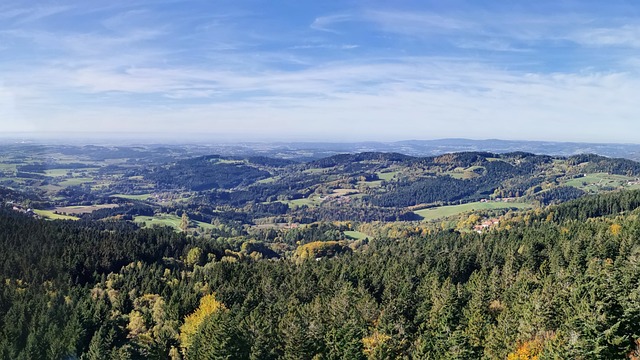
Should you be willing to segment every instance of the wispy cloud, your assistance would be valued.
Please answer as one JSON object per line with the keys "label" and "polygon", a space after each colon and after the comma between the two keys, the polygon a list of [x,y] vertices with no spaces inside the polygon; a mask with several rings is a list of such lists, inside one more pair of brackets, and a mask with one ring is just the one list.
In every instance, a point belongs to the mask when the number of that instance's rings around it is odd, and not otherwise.
{"label": "wispy cloud", "polygon": [[606,47],[615,47],[640,48],[640,25],[621,25],[623,26],[608,28],[596,28],[582,29],[575,33],[571,34],[569,38],[581,44],[589,46]]}
{"label": "wispy cloud", "polygon": [[[188,129],[214,133],[222,131],[240,136],[252,136],[245,132],[261,123],[263,136],[276,137],[284,132],[307,139],[311,137],[322,138],[347,134],[350,139],[381,139],[380,129],[384,129],[385,139],[394,139],[456,135],[478,138],[495,137],[496,133],[516,139],[540,133],[539,129],[553,129],[557,140],[580,140],[579,135],[571,139],[571,134],[584,134],[584,125],[604,117],[610,119],[611,128],[626,124],[625,130],[612,133],[601,141],[630,141],[637,125],[624,123],[636,113],[633,92],[640,90],[640,83],[630,80],[622,74],[602,74],[585,77],[573,76],[521,76],[503,73],[492,69],[480,69],[472,74],[465,74],[465,80],[473,82],[466,88],[452,88],[432,85],[459,77],[451,67],[440,80],[425,80],[430,86],[402,83],[395,86],[390,84],[376,92],[367,93],[342,91],[333,96],[321,98],[304,96],[266,96],[261,99],[238,99],[226,102],[191,105],[177,103],[143,109],[139,107],[118,106],[96,109],[80,108],[63,117],[54,115],[55,119],[88,130],[94,125],[81,120],[91,117],[100,126],[108,128],[107,120],[120,117],[134,118],[140,116],[154,119],[154,127],[179,132]],[[145,123],[128,122],[123,128],[128,131],[146,131]],[[336,77],[354,69],[344,69]],[[585,98],[593,99],[585,105]],[[303,78],[297,83],[303,86]]]}
{"label": "wispy cloud", "polygon": [[458,40],[453,42],[457,47],[465,49],[473,49],[493,51],[504,52],[529,52],[532,50],[528,48],[518,47],[511,44],[510,42],[498,39],[474,40],[466,39]]}
{"label": "wispy cloud", "polygon": [[359,47],[359,45],[351,44],[329,44],[326,43],[322,44],[318,44],[296,45],[289,48],[289,49],[295,50],[302,49],[335,49],[348,50],[355,49]]}
{"label": "wispy cloud", "polygon": [[0,19],[10,20],[16,25],[32,22],[62,13],[71,9],[71,6],[45,5],[41,6],[27,7],[16,7],[12,8],[8,7],[0,11]]}
{"label": "wispy cloud", "polygon": [[367,20],[376,23],[385,31],[408,35],[416,35],[438,33],[445,31],[469,31],[475,27],[475,23],[464,19],[446,16],[428,12],[387,11],[379,10],[364,11],[363,17]]}
{"label": "wispy cloud", "polygon": [[337,24],[353,20],[353,16],[348,14],[336,14],[332,15],[317,17],[310,26],[311,28],[315,30],[333,33],[338,33],[340,32],[332,27]]}

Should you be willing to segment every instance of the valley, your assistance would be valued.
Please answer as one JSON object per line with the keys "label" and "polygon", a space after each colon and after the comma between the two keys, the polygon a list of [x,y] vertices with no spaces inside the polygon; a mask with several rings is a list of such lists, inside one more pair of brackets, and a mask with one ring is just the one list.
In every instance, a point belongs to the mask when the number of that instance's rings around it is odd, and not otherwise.
{"label": "valley", "polygon": [[186,228],[204,234],[211,229],[212,222],[239,222],[246,226],[283,223],[308,224],[316,222],[349,221],[354,223],[407,221],[424,222],[455,220],[473,211],[496,217],[520,209],[538,208],[592,194],[617,190],[639,188],[640,165],[630,160],[608,158],[596,155],[550,156],[518,152],[497,154],[485,152],[464,152],[425,157],[373,152],[334,155],[309,161],[298,161],[249,155],[223,156],[219,155],[191,156],[186,147],[129,147],[17,146],[3,148],[0,185],[27,195],[31,201],[23,206],[33,208],[39,216],[52,219],[122,219],[147,226],[168,225],[177,229],[182,213],[193,219]]}

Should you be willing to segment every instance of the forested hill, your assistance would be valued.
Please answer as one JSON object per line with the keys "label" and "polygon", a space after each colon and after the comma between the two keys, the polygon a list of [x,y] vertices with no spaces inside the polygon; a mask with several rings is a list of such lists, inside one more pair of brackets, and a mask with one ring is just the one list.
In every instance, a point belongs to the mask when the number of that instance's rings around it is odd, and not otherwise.
{"label": "forested hill", "polygon": [[[212,222],[241,222],[247,225],[346,221],[367,222],[376,221],[451,220],[450,216],[481,209],[495,211],[485,216],[497,216],[514,209],[542,207],[576,199],[585,195],[640,188],[640,164],[633,161],[586,154],[562,157],[516,152],[498,154],[490,152],[465,152],[426,157],[409,156],[398,153],[366,152],[336,155],[303,163],[255,155],[239,156],[206,155],[170,148],[147,149],[143,147],[105,149],[102,157],[97,147],[88,149],[87,154],[63,146],[47,158],[10,151],[0,163],[0,189],[14,189],[12,199],[22,210],[33,209],[40,216],[55,218],[121,219],[142,224],[168,224],[177,227],[183,213],[197,222],[198,234],[209,229]],[[113,159],[118,154],[129,158]]]}
{"label": "forested hill", "polygon": [[484,234],[420,228],[413,224],[368,225],[373,236],[368,240],[306,242],[279,261],[263,260],[255,252],[278,244],[252,242],[240,247],[231,237],[205,240],[164,229],[141,230],[116,222],[48,222],[0,209],[0,261],[3,280],[0,284],[0,356],[4,359],[130,359],[134,358],[341,359],[506,359],[614,359],[635,358],[640,352],[640,250],[639,191],[625,191],[587,197],[547,209],[512,214]]}
{"label": "forested hill", "polygon": [[277,201],[287,204],[292,200],[307,199],[313,204],[313,195],[340,195],[345,190],[354,190],[345,195],[354,203],[390,209],[379,212],[403,214],[399,209],[418,205],[444,205],[500,198],[521,198],[525,201],[545,205],[573,199],[590,192],[613,190],[627,185],[640,177],[640,164],[631,160],[610,158],[594,155],[578,155],[565,158],[519,152],[500,154],[481,152],[452,153],[431,157],[415,157],[394,153],[365,152],[354,154],[341,154],[302,164],[289,161],[261,157],[229,158],[214,155],[183,160],[135,172],[151,183],[157,191],[173,191],[186,190],[209,193],[212,201],[238,206],[254,203],[271,203]]}
{"label": "forested hill", "polygon": [[[231,161],[226,161],[217,156],[206,156],[197,158],[179,161],[173,164],[156,167],[145,176],[161,186],[172,186],[177,182],[188,189],[196,191],[215,189],[227,189],[250,184],[271,175],[267,172],[259,169],[253,166],[248,166],[242,163],[238,163]],[[283,163],[275,161],[268,162],[279,166]]]}
{"label": "forested hill", "polygon": [[318,160],[312,161],[307,164],[309,168],[324,168],[347,165],[353,163],[365,161],[386,162],[409,162],[418,159],[418,158],[406,155],[395,153],[365,152],[361,153],[353,154],[340,154]]}

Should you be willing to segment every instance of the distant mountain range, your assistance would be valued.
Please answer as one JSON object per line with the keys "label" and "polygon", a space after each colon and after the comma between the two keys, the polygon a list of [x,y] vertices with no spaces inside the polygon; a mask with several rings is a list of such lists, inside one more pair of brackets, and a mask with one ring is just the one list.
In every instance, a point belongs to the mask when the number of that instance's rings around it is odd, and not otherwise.
{"label": "distant mountain range", "polygon": [[531,141],[518,141],[491,139],[487,140],[454,139],[440,139],[436,140],[410,140],[394,142],[365,142],[343,143],[324,142],[264,143],[247,143],[214,145],[219,149],[219,153],[230,153],[234,154],[247,153],[286,158],[304,160],[316,159],[340,153],[373,152],[395,152],[415,156],[432,156],[455,152],[474,151],[484,151],[496,153],[503,153],[520,151],[538,154],[567,156],[591,153],[611,157],[616,157],[640,160],[640,144],[587,143],[565,142]]}
{"label": "distant mountain range", "polygon": [[93,138],[84,139],[78,138],[62,138],[56,139],[39,136],[29,137],[28,133],[11,136],[0,136],[0,145],[85,145],[89,144],[107,146],[141,145],[146,148],[159,148],[184,149],[186,144],[191,155],[205,155],[212,154],[245,156],[256,155],[283,158],[301,161],[307,161],[334,155],[340,153],[373,152],[395,152],[415,156],[433,156],[448,153],[470,151],[482,151],[501,153],[520,151],[538,154],[567,156],[590,153],[611,157],[627,158],[640,161],[640,144],[593,143],[540,141],[501,140],[497,139],[478,140],[455,138],[431,140],[409,140],[393,142],[355,142],[351,143],[339,142],[219,142],[215,140],[207,141],[201,137],[194,139],[193,143],[170,141],[133,140],[132,138],[107,138],[103,139]]}

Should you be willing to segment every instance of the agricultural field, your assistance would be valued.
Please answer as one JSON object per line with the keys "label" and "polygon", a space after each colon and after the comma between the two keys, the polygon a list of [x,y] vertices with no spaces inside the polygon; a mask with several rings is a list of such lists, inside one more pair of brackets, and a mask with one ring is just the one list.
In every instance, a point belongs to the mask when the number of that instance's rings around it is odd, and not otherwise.
{"label": "agricultural field", "polygon": [[425,221],[439,219],[468,212],[482,210],[507,209],[511,208],[524,209],[532,207],[531,204],[520,202],[474,202],[460,205],[443,206],[419,210],[415,211],[416,214],[424,218]]}
{"label": "agricultural field", "polygon": [[45,218],[52,220],[79,220],[79,218],[74,216],[65,215],[59,214],[54,213],[54,210],[42,210],[34,209],[34,212],[38,215]]}
{"label": "agricultural field", "polygon": [[376,173],[377,175],[380,180],[389,181],[393,180],[395,177],[399,172],[397,171],[394,171],[390,172],[378,172]]}
{"label": "agricultural field", "polygon": [[59,185],[65,187],[79,185],[95,181],[93,178],[85,177],[81,177],[79,178],[71,178],[60,181]]}
{"label": "agricultural field", "polygon": [[310,168],[312,169],[307,169],[303,171],[303,173],[310,174],[320,174],[326,172],[327,170],[323,168]]}
{"label": "agricultural field", "polygon": [[265,179],[259,180],[255,183],[259,184],[271,184],[277,181],[277,177],[270,177]]}
{"label": "agricultural field", "polygon": [[45,175],[51,177],[61,177],[68,176],[66,175],[70,172],[73,173],[73,170],[67,169],[47,169],[49,170],[45,170]]}
{"label": "agricultural field", "polygon": [[382,183],[383,180],[376,180],[372,181],[362,181],[358,182],[358,184],[362,184],[370,188],[377,188],[381,187]]}
{"label": "agricultural field", "polygon": [[56,207],[55,210],[60,213],[73,214],[83,214],[90,213],[96,210],[108,208],[115,208],[119,206],[118,204],[99,204],[101,205],[80,206],[76,206]]}
{"label": "agricultural field", "polygon": [[322,201],[319,196],[312,196],[308,198],[297,199],[284,201],[287,203],[291,206],[292,205],[296,207],[305,206],[315,206],[319,205]]}
{"label": "agricultural field", "polygon": [[588,192],[597,192],[603,190],[610,190],[624,188],[640,188],[640,185],[636,184],[629,184],[637,181],[637,178],[619,175],[604,173],[592,173],[585,176],[568,180],[569,181],[564,182],[564,185],[578,188]]}
{"label": "agricultural field", "polygon": [[371,238],[370,236],[364,233],[357,231],[344,231],[345,236],[349,239],[356,240],[364,239],[367,238]]}
{"label": "agricultural field", "polygon": [[160,226],[168,226],[178,230],[180,229],[181,218],[176,215],[164,214],[159,214],[155,216],[136,216],[133,221],[139,224],[144,223],[146,227],[149,227],[157,225]]}
{"label": "agricultural field", "polygon": [[292,207],[296,207],[307,206],[311,207],[320,205],[324,200],[325,199],[320,196],[315,194],[307,198],[296,199],[292,200],[285,200],[279,201],[286,204],[287,204]]}
{"label": "agricultural field", "polygon": [[7,172],[15,172],[16,170],[16,165],[14,164],[6,164],[0,163],[0,171]]}
{"label": "agricultural field", "polygon": [[452,177],[456,179],[469,179],[474,178],[480,176],[475,172],[480,170],[485,171],[486,169],[482,166],[473,166],[466,168],[457,168],[451,171],[443,173],[443,175],[447,175]]}
{"label": "agricultural field", "polygon": [[63,189],[65,188],[57,185],[49,184],[46,185],[40,186],[39,188],[48,192],[54,193]]}
{"label": "agricultural field", "polygon": [[125,194],[115,194],[110,196],[120,198],[132,200],[138,200],[142,201],[147,200],[152,197],[152,194],[141,194],[137,195]]}
{"label": "agricultural field", "polygon": [[[179,231],[180,229],[181,217],[171,214],[157,214],[154,216],[136,216],[133,221],[138,224],[145,223],[145,227],[160,226],[166,226],[171,227]],[[198,221],[190,220],[190,228],[196,227],[202,229],[210,229],[214,227],[213,225]]]}
{"label": "agricultural field", "polygon": [[333,192],[334,195],[341,196],[347,196],[357,194],[359,193],[359,191],[354,189],[334,189]]}
{"label": "agricultural field", "polygon": [[51,177],[66,177],[70,172],[72,177],[79,177],[86,176],[88,172],[96,171],[99,168],[83,168],[81,169],[48,169],[44,171],[44,175]]}

